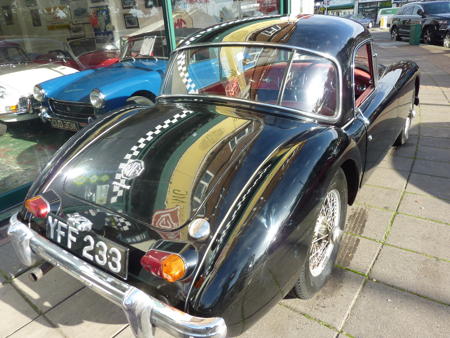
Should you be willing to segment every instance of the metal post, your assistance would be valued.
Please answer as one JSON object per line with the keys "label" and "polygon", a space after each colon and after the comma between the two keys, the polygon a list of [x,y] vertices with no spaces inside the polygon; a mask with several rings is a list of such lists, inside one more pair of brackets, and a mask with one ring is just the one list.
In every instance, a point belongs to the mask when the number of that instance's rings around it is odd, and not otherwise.
{"label": "metal post", "polygon": [[176,38],[175,34],[173,18],[172,13],[172,5],[171,0],[163,0],[162,2],[163,16],[165,32],[166,40],[168,42],[169,52],[170,54],[176,47]]}

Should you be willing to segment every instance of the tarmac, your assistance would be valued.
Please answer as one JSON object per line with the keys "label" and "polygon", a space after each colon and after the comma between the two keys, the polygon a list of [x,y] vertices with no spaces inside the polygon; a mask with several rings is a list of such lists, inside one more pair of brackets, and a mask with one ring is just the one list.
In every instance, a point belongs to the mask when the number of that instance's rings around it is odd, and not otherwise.
{"label": "tarmac", "polygon": [[[349,210],[346,228],[337,263],[331,278],[323,289],[308,301],[287,297],[241,337],[336,337],[340,336],[359,337],[450,337],[450,50],[439,46],[421,45],[412,47],[406,42],[391,42],[387,32],[377,31],[373,33],[379,62],[386,64],[403,59],[409,59],[419,63],[421,74],[420,105],[413,123],[409,140],[405,146],[391,150],[359,193],[355,203]],[[0,228],[0,337],[133,337],[121,310],[58,269],[54,269],[38,282],[33,283],[28,280],[25,268],[19,263],[5,234],[5,228]],[[168,337],[164,332],[157,330],[156,337]]]}

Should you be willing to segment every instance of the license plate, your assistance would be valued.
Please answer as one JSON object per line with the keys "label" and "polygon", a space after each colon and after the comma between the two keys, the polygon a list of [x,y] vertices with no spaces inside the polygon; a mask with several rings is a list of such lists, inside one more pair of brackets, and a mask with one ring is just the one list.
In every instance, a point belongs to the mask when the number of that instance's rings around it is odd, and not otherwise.
{"label": "license plate", "polygon": [[57,119],[51,119],[50,122],[51,122],[51,126],[55,128],[67,130],[72,131],[78,131],[80,128],[78,122],[72,121],[63,120]]}
{"label": "license plate", "polygon": [[127,278],[128,268],[128,261],[129,251],[128,249],[97,234],[91,231],[81,231],[71,226],[56,218],[49,216],[47,221],[46,230],[46,237],[77,256],[81,257],[104,269],[125,279]]}

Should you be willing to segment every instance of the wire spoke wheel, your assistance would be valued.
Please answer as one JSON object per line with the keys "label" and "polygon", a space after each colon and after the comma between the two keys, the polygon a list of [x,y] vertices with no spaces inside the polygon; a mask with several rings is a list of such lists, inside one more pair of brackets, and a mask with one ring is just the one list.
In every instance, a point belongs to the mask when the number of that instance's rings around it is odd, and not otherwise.
{"label": "wire spoke wheel", "polygon": [[341,200],[339,191],[336,188],[327,193],[315,225],[309,259],[309,268],[312,276],[317,276],[321,274],[329,261],[335,245],[337,245],[342,232],[340,225],[340,220]]}

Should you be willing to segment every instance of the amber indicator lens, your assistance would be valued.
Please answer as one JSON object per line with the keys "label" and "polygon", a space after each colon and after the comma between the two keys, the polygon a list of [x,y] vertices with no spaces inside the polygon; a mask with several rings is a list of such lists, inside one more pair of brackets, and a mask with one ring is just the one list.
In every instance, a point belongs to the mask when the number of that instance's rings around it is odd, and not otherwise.
{"label": "amber indicator lens", "polygon": [[32,214],[36,217],[39,218],[45,218],[48,214],[50,211],[50,207],[48,203],[44,198],[40,196],[36,196],[25,201],[25,208]]}
{"label": "amber indicator lens", "polygon": [[162,277],[170,282],[174,282],[184,277],[186,272],[186,268],[184,260],[180,256],[176,254],[170,254],[162,260]]}

